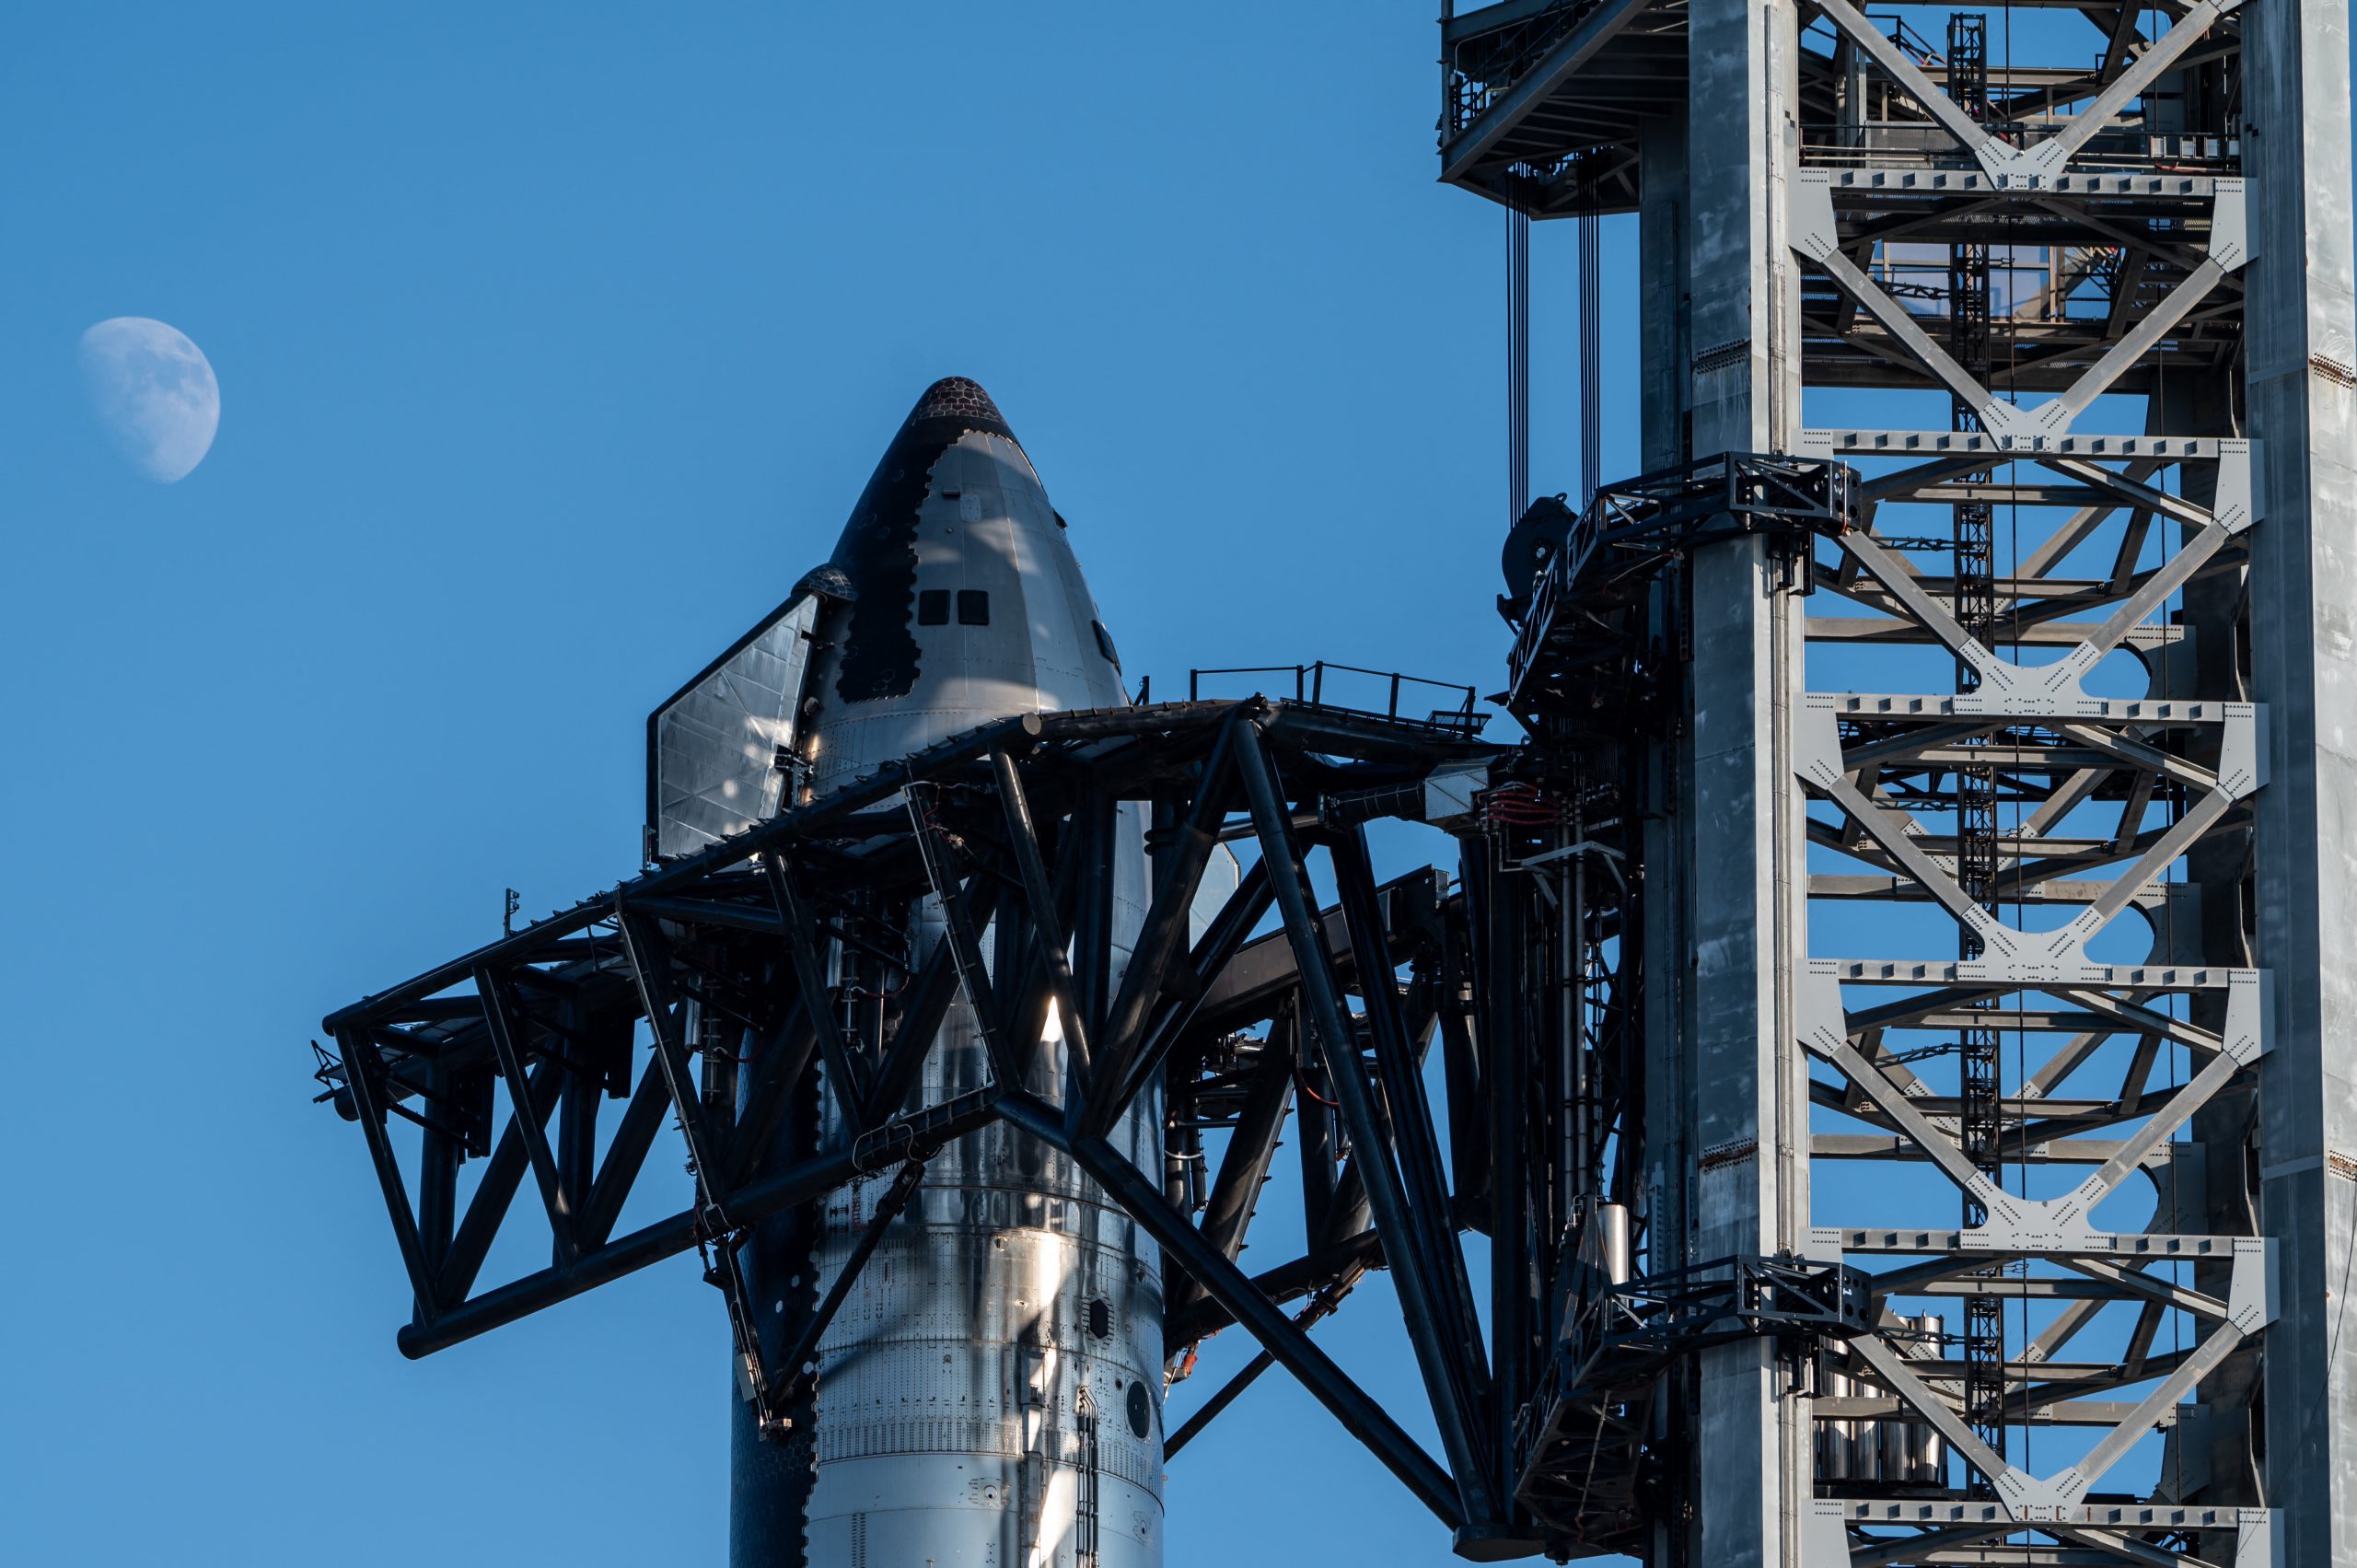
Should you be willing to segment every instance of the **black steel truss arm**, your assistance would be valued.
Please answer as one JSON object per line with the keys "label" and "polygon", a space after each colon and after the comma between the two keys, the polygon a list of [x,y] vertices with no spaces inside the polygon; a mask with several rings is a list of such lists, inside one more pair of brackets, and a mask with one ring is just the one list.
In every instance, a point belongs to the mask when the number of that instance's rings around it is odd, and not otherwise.
{"label": "black steel truss arm", "polygon": [[[1226,811],[1236,728],[1243,720],[1233,713],[1223,725],[1196,783],[1193,802],[1161,859],[1153,901],[1143,924],[1120,987],[1110,1006],[1103,1051],[1102,1082],[1113,1086],[1112,1096],[1083,1109],[1074,1126],[1084,1135],[1103,1135],[1133,1095],[1143,1077],[1132,1070],[1145,1051],[1158,991],[1174,959],[1185,946],[1193,900],[1219,839],[1219,829]],[[1260,912],[1257,910],[1231,937],[1238,943]]]}
{"label": "black steel truss arm", "polygon": [[698,1185],[700,1207],[709,1212],[714,1234],[734,1228],[721,1205],[727,1170],[714,1130],[708,1123],[679,1028],[679,1015],[674,1010],[668,945],[649,917],[641,916],[625,908],[617,915],[655,1048],[690,1155]]}
{"label": "black steel truss arm", "polygon": [[634,1090],[593,1184],[579,1232],[585,1247],[602,1245],[609,1237],[629,1191],[658,1132],[669,1103],[668,1081],[658,1061],[650,1061]]}
{"label": "black steel truss arm", "polygon": [[1409,1332],[1457,1482],[1464,1522],[1484,1527],[1497,1521],[1485,1451],[1477,1439],[1477,1418],[1468,1405],[1462,1379],[1456,1374],[1453,1341],[1423,1249],[1413,1240],[1416,1222],[1391,1159],[1364,1066],[1292,831],[1290,812],[1257,726],[1247,725],[1236,736],[1236,757],[1275,900],[1295,949],[1307,1019],[1342,1109],[1380,1233],[1397,1239],[1388,1259],[1396,1277]]}
{"label": "black steel truss arm", "polygon": [[535,1114],[545,1116],[556,1099],[557,1075],[562,1070],[556,1063],[543,1061],[528,1070],[527,1093],[498,1141],[442,1259],[435,1278],[435,1309],[466,1299],[529,1163],[520,1121],[527,1102]]}
{"label": "black steel truss arm", "polygon": [[955,849],[937,819],[938,793],[929,785],[912,785],[908,792],[908,807],[932,892],[941,906],[946,925],[941,944],[949,949],[959,986],[972,1007],[998,1082],[1008,1089],[1023,1086],[1027,1063],[1018,1054],[1007,1028],[1009,1020],[988,970],[981,943],[981,927],[968,905],[966,879],[958,874]]}
{"label": "black steel truss arm", "polygon": [[[1013,757],[1004,749],[994,749],[990,754],[998,794],[1024,894],[1037,955],[1043,967],[1051,997],[1057,1009],[1069,1064],[1064,1091],[1067,1106],[1076,1109],[1084,1101],[1090,1078],[1089,1026],[1064,945],[1065,938],[1055,891],[1051,883],[1026,790]],[[1067,856],[1076,853],[1078,846],[1066,846]]]}
{"label": "black steel truss arm", "polygon": [[[1298,1068],[1295,1021],[1282,1017],[1272,1026],[1269,1040],[1248,1074],[1244,1099],[1199,1226],[1204,1238],[1232,1260],[1239,1254],[1273,1157]],[[1197,1292],[1190,1278],[1172,1283],[1169,1308],[1182,1307]]]}
{"label": "black steel truss arm", "polygon": [[787,1413],[815,1382],[818,1347],[891,1224],[915,1194],[932,1150],[909,1157],[874,1206],[866,1224],[824,1294],[802,1323],[793,1342],[772,1369],[763,1362],[757,1332],[752,1330],[748,1293],[737,1256],[748,1231],[740,1230],[723,1243],[707,1275],[727,1296],[738,1355],[754,1399],[756,1429],[764,1437],[783,1436],[794,1424]]}
{"label": "black steel truss arm", "polygon": [[431,1323],[439,1294],[390,1140],[381,1088],[385,1067],[377,1047],[364,1029],[356,1027],[338,1033],[345,1076],[394,1228],[397,1243],[412,1288],[416,1322]]}
{"label": "black steel truss arm", "polygon": [[523,1015],[507,982],[494,970],[487,967],[477,971],[477,990],[496,1057],[515,1108],[513,1121],[537,1182],[551,1227],[558,1265],[569,1262],[576,1249],[574,1217],[568,1211],[556,1161],[544,1132],[545,1110],[534,1102],[532,1081],[525,1067],[519,1035]]}
{"label": "black steel truss arm", "polygon": [[[1211,981],[1246,943],[1253,927],[1271,906],[1272,893],[1266,865],[1257,862],[1244,875],[1238,886],[1194,948],[1188,967],[1167,966],[1162,984],[1175,992],[1164,1000],[1140,1041],[1130,1072],[1108,1117],[1128,1103],[1151,1082],[1163,1074],[1171,1051],[1192,1020]],[[1136,973],[1139,960],[1133,957],[1131,973]]]}
{"label": "black steel truss arm", "polygon": [[1490,1397],[1489,1379],[1470,1285],[1457,1234],[1421,1066],[1386,949],[1387,940],[1363,826],[1331,835],[1328,847],[1356,962],[1357,982],[1364,1003],[1378,1080],[1399,1161],[1401,1193],[1410,1210],[1411,1227],[1398,1245],[1421,1247],[1434,1297],[1432,1305],[1460,1406],[1467,1413],[1477,1453],[1492,1448],[1477,1422]]}
{"label": "black steel truss arm", "polygon": [[[745,1228],[1002,1118],[1068,1154],[1164,1248],[1173,1266],[1167,1330],[1192,1337],[1241,1323],[1267,1352],[1184,1431],[1198,1430],[1270,1365],[1286,1366],[1445,1521],[1495,1537],[1497,1490],[1483,1452],[1496,1425],[1469,1322],[1456,1225],[1428,1108],[1411,1089],[1435,1005],[1422,991],[1403,1006],[1393,962],[1431,935],[1432,897],[1375,890],[1356,836],[1340,851],[1350,908],[1318,912],[1310,902],[1295,829],[1321,836],[1320,791],[1372,789],[1411,804],[1426,771],[1486,749],[1456,728],[1257,702],[1036,717],[946,743],[819,809],[803,807],[334,1015],[329,1024],[345,1055],[325,1070],[339,1107],[364,1125],[417,1303],[401,1350],[424,1356],[702,1245],[725,1274]],[[1450,1463],[1440,1466],[1304,1333],[1368,1269],[1396,1262]],[[1249,1281],[1236,1263],[1291,1103],[1307,1086],[1342,1104],[1323,1152],[1323,1225],[1301,1258]],[[1203,1083],[1230,1141],[1216,1180],[1185,1194],[1208,1212],[1201,1226],[1103,1133],[1162,1080],[1189,1105]],[[1155,897],[1117,984],[1110,961],[1111,877],[1124,801],[1155,806]],[[993,1086],[944,1105],[912,1105],[929,1049],[962,993],[992,1045]],[[1190,948],[1186,939],[1203,874],[1239,796],[1256,775],[1255,828],[1265,851]],[[557,1239],[550,1267],[475,1294],[475,1281],[529,1172]],[[692,1206],[618,1237],[611,1233],[669,1119],[676,1119],[696,1181]],[[857,1109],[840,1144],[797,1158],[777,1148],[778,1118],[819,1073]],[[421,1179],[424,1232],[388,1138],[397,1112],[437,1121],[447,1191]],[[855,912],[931,892],[941,908],[943,940],[877,948]],[[866,1043],[842,1019],[823,960],[831,943],[881,965]],[[1062,1013],[1077,1073],[1060,1085],[1028,1081],[1049,1007]],[[754,1378],[772,1418],[805,1397],[806,1345]],[[1282,910],[1290,963],[1238,959],[1271,907]],[[463,1214],[456,1209],[458,1158],[489,1156]],[[1374,1062],[1343,1001],[1347,985],[1369,995]],[[870,1250],[916,1185],[908,1177],[860,1240]],[[493,1140],[489,1117],[493,1074],[508,1082],[511,1114]],[[629,1098],[598,1148],[598,1098]],[[813,1345],[832,1310],[824,1299],[799,1333]],[[1264,1044],[1242,1031],[1281,1012],[1287,1020]],[[655,1047],[632,1074],[638,1018]],[[1370,1225],[1378,1193],[1390,1228]]]}
{"label": "black steel truss arm", "polygon": [[1028,1096],[1009,1095],[999,1107],[1007,1121],[1073,1157],[1164,1249],[1167,1257],[1189,1272],[1430,1509],[1454,1529],[1465,1523],[1456,1486],[1446,1473],[1353,1381],[1165,1199],[1159,1189],[1103,1138],[1067,1139],[1059,1111]]}
{"label": "black steel truss arm", "polygon": [[[543,1270],[475,1296],[427,1323],[412,1323],[398,1339],[403,1355],[418,1359],[582,1294],[662,1260],[687,1252],[710,1235],[700,1209],[680,1212],[580,1255],[570,1268]],[[983,1092],[886,1122],[851,1144],[820,1152],[726,1194],[726,1213],[741,1226],[790,1208],[818,1201],[858,1176],[882,1168],[917,1147],[938,1147],[989,1122],[996,1114],[994,1092]]]}
{"label": "black steel truss arm", "polygon": [[[753,1074],[746,1088],[730,1147],[729,1185],[751,1179],[771,1149],[772,1137],[819,1046],[819,1026],[816,1016],[829,1012],[823,1002],[814,1008],[809,992],[798,993],[782,1026],[755,1055]],[[873,1126],[873,1117],[852,1118],[854,1126]]]}
{"label": "black steel truss arm", "polygon": [[838,1023],[817,945],[818,924],[794,870],[784,854],[774,852],[761,856],[762,869],[785,932],[785,945],[797,984],[803,1017],[836,1084],[846,1086],[845,1107],[855,1124],[864,1125],[865,1109],[871,1096],[871,1062],[846,1040]]}
{"label": "black steel truss arm", "polygon": [[[1163,1450],[1166,1461],[1176,1455],[1230,1407],[1257,1379],[1277,1363],[1275,1355],[1263,1348],[1242,1368],[1198,1407],[1167,1437]],[[1294,1325],[1304,1331],[1335,1310],[1366,1271],[1364,1263],[1350,1265],[1337,1279],[1315,1292],[1308,1304],[1292,1318]]]}
{"label": "black steel truss arm", "polygon": [[[871,1124],[899,1110],[915,1085],[938,1026],[958,992],[957,950],[946,941],[935,944],[907,985],[897,1028],[888,1045],[873,1086],[867,1118]],[[984,882],[968,889],[966,908],[969,920],[986,925],[994,913],[997,893],[995,884]]]}

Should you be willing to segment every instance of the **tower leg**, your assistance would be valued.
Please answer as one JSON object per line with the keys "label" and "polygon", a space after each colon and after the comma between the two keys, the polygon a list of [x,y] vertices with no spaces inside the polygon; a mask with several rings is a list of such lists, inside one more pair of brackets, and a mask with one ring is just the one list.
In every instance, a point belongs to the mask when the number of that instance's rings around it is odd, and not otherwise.
{"label": "tower leg", "polygon": [[2253,250],[2247,298],[2246,388],[2268,515],[2254,534],[2249,580],[2252,695],[2270,714],[2270,785],[2257,796],[2256,964],[2272,971],[2277,1048],[2262,1063],[2258,1160],[2261,1227],[2278,1241],[2280,1317],[2265,1351],[2263,1437],[2267,1503],[2282,1512],[2282,1562],[2357,1564],[2357,1333],[2344,1332],[2357,1214],[2357,1087],[2351,1083],[2357,1036],[2357,476],[2351,473],[2357,321],[2352,316],[2348,9],[2340,0],[2244,6],[2245,167]]}
{"label": "tower leg", "polygon": [[[1797,1249],[1806,1219],[1806,1086],[1790,1020],[1788,947],[1801,929],[1801,801],[1781,751],[1784,715],[1800,691],[1799,610],[1758,538],[1711,544],[1693,554],[1688,576],[1687,733],[1674,810],[1687,940],[1656,950],[1687,969],[1683,1027],[1656,1038],[1654,1049],[1689,1054],[1688,1082],[1712,1086],[1694,1098],[1686,1161],[1693,1185],[1686,1264]],[[1691,10],[1685,239],[1693,452],[1784,450],[1798,412],[1798,278],[1783,242],[1785,182],[1796,80],[1797,13],[1789,0],[1698,0]],[[1686,1562],[1797,1566],[1811,1449],[1806,1410],[1768,1341],[1754,1339],[1703,1351],[1694,1367],[1692,1529]]]}

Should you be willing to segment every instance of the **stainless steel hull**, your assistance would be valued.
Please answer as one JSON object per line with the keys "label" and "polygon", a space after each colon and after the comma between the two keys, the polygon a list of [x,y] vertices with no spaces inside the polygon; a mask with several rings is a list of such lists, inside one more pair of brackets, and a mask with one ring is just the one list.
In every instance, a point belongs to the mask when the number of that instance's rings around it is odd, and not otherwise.
{"label": "stainless steel hull", "polygon": [[[1143,1568],[1161,1562],[1160,1318],[1162,1291],[1156,1250],[1064,1157],[999,1123],[937,1156],[908,1213],[892,1225],[822,1345],[808,1548],[812,1563],[1019,1565],[1023,1568]],[[970,1014],[948,1019],[923,1092],[930,1100],[979,1086],[988,1069]],[[851,1247],[888,1175],[838,1196],[826,1212],[816,1281],[822,1290]],[[1144,1168],[1159,1167],[1157,1117],[1133,1114],[1119,1135]],[[1062,1051],[1049,1050],[1034,1090],[1048,1088]]]}
{"label": "stainless steel hull", "polygon": [[[740,1402],[732,1480],[732,1562],[739,1568],[847,1564],[855,1568],[1155,1568],[1162,1561],[1161,1303],[1158,1252],[1065,1158],[1000,1123],[937,1155],[906,1212],[892,1222],[820,1344],[816,1389],[785,1443],[760,1439]],[[885,456],[815,587],[697,679],[659,719],[656,789],[667,832],[684,847],[792,798],[810,798],[941,738],[1012,714],[1124,705],[1115,655],[1056,515],[1019,445],[980,388],[953,379],[930,388]],[[765,1352],[775,1355],[795,1318],[839,1273],[890,1171],[836,1195],[820,1214],[790,1215],[759,1228],[745,1260]],[[960,998],[944,1020],[918,1092],[933,1104],[988,1082],[990,1063],[971,1009]],[[1115,840],[1111,934],[1117,969],[1137,933],[1147,894],[1143,819],[1127,807]],[[830,1084],[791,1116],[782,1139],[801,1150],[849,1136]],[[1142,1102],[1112,1135],[1158,1181],[1162,1170],[1159,1105]],[[1027,1087],[1049,1101],[1062,1100],[1062,1035],[1051,1015]],[[918,960],[939,936],[938,907],[927,898],[900,921]],[[771,750],[792,754],[792,780],[781,790],[762,784]]]}

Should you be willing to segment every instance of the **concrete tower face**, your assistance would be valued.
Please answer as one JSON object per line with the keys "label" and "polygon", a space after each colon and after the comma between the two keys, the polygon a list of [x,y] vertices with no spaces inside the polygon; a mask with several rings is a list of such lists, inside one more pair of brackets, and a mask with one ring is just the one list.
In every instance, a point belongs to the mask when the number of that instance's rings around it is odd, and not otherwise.
{"label": "concrete tower face", "polygon": [[[739,1568],[795,1562],[988,1568],[1150,1568],[1162,1561],[1159,1253],[1067,1158],[998,1123],[936,1156],[905,1215],[894,1221],[823,1342],[809,1432],[789,1446],[738,1437],[732,1557]],[[822,794],[932,742],[1009,714],[1125,704],[1113,650],[1054,509],[1022,448],[981,388],[956,377],[929,388],[885,456],[815,585],[829,597],[819,617],[802,738],[806,796]],[[755,1259],[757,1308],[782,1316],[831,1282],[890,1178],[888,1172],[835,1195],[816,1227],[764,1235]],[[990,1081],[989,1059],[971,1008],[961,998],[944,1020],[919,1093],[933,1104]],[[1113,942],[1117,969],[1133,943],[1148,893],[1142,819],[1127,807],[1117,842]],[[1160,1107],[1144,1099],[1113,1137],[1145,1171],[1160,1174]],[[1062,1032],[1051,1013],[1028,1090],[1053,1102],[1062,1099]],[[940,937],[938,907],[928,898],[907,912],[918,957]],[[832,1095],[821,1094],[815,1134],[824,1143],[846,1137]]]}

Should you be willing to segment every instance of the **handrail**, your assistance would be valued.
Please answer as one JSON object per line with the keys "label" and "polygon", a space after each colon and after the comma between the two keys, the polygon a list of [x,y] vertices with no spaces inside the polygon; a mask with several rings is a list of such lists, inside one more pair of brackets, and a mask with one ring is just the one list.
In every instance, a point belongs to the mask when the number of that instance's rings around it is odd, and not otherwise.
{"label": "handrail", "polygon": [[[1293,701],[1306,706],[1372,714],[1451,732],[1478,733],[1485,720],[1476,710],[1476,687],[1323,660],[1306,664],[1190,669],[1189,702],[1200,701],[1205,678],[1244,676],[1290,676],[1293,687]],[[1325,679],[1329,674],[1365,677],[1387,683],[1385,704],[1379,707],[1344,701],[1329,701]],[[1422,687],[1450,695],[1448,706],[1435,705],[1422,714],[1401,713],[1402,695]]]}

